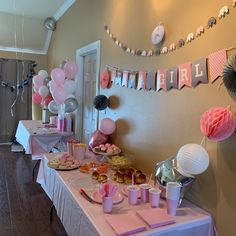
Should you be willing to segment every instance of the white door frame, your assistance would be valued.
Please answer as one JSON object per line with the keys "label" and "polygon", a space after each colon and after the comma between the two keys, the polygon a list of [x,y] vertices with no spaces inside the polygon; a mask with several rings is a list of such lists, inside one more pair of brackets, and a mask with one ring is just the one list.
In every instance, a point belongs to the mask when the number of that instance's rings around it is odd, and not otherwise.
{"label": "white door frame", "polygon": [[[75,117],[75,134],[81,141],[82,139],[83,117],[83,88],[83,79],[84,71],[83,73],[84,57],[92,53],[96,53],[97,68],[96,69],[96,96],[99,92],[99,84],[100,64],[100,40],[98,40],[86,46],[76,50],[76,62],[78,66],[78,72],[76,77],[77,85],[76,93],[76,97],[78,100],[79,106],[76,112]],[[98,126],[98,112],[97,109],[95,114],[96,118],[96,130]]]}

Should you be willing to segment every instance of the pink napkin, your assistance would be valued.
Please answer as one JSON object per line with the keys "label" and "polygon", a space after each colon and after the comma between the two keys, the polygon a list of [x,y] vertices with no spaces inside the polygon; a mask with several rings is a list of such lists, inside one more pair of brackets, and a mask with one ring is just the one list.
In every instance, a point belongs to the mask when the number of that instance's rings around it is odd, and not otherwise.
{"label": "pink napkin", "polygon": [[135,213],[130,212],[130,213],[115,215],[105,215],[105,218],[106,220],[113,229],[117,235],[122,236],[124,236],[140,232],[146,230],[146,227],[142,220],[135,215]]}
{"label": "pink napkin", "polygon": [[154,209],[146,209],[137,211],[136,214],[140,217],[152,228],[158,227],[170,224],[175,223],[174,218],[173,216],[168,215],[166,209],[154,208],[156,209],[152,208]]}

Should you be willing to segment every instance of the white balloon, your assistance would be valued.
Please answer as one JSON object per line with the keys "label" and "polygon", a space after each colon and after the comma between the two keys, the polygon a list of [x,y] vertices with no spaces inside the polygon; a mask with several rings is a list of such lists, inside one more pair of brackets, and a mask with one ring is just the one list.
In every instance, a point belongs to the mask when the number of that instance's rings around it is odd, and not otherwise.
{"label": "white balloon", "polygon": [[45,79],[47,76],[48,78],[48,74],[47,71],[43,70],[41,70],[38,72],[38,76],[39,75]]}
{"label": "white balloon", "polygon": [[178,169],[183,172],[192,175],[197,175],[202,173],[208,168],[209,164],[209,157],[207,152],[201,145],[195,144],[187,144],[183,146],[182,146],[179,150],[176,157],[177,161]]}
{"label": "white balloon", "polygon": [[69,94],[67,95],[72,94],[75,92],[76,88],[76,82],[73,80],[65,80],[64,86],[65,85],[66,94]]}
{"label": "white balloon", "polygon": [[47,86],[44,85],[40,87],[38,93],[39,91],[40,96],[44,99],[47,95],[48,97],[49,91],[49,90]]}
{"label": "white balloon", "polygon": [[50,112],[54,114],[58,114],[59,106],[53,99],[52,101],[50,101],[49,105],[48,103],[48,108]]}

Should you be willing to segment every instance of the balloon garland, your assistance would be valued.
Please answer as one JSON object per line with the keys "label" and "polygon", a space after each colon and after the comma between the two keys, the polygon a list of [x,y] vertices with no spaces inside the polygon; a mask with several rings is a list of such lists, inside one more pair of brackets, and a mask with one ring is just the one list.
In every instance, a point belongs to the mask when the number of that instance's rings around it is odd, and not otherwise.
{"label": "balloon garland", "polygon": [[[216,17],[210,17],[207,22],[207,24],[205,27],[202,25],[198,26],[198,27],[195,31],[195,33],[191,32],[185,37],[181,38],[177,41],[176,42],[172,42],[169,46],[165,46],[161,48],[149,49],[148,50],[142,49],[135,49],[131,47],[124,43],[115,36],[107,25],[103,26],[106,32],[115,44],[125,52],[135,56],[141,56],[145,57],[158,56],[162,54],[166,54],[174,51],[177,49],[183,48],[185,45],[190,43],[195,39],[201,36],[205,31],[205,29],[209,29],[213,27],[217,22]],[[220,10],[218,16],[219,20],[223,19],[226,15],[230,13],[229,7],[227,6],[223,6]],[[236,1],[232,0],[231,4],[234,9],[236,6]]]}

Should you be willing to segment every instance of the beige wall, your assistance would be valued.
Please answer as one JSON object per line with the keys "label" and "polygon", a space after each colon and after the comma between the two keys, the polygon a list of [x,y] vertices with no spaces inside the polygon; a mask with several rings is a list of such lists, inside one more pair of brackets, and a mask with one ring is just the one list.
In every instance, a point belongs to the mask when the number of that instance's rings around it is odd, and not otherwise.
{"label": "beige wall", "polygon": [[[168,45],[195,30],[201,24],[206,24],[209,17],[218,15],[219,9],[223,6],[230,3],[230,1],[216,0],[181,1],[167,0],[163,1],[157,0],[78,0],[71,8],[59,21],[50,48],[48,58],[49,68],[57,67],[64,58],[75,59],[75,54],[77,49],[97,40],[101,39],[101,70],[107,64],[129,69],[140,70],[144,69],[149,70],[164,67],[168,67],[205,57],[209,54],[220,49],[236,46],[235,36],[236,9],[230,8],[230,14],[218,22],[216,26],[205,32],[203,36],[181,49],[164,56],[148,58],[135,57],[124,52],[111,41],[104,30],[104,23],[107,23],[118,38],[131,47],[147,49],[152,47],[150,40],[151,31],[160,20],[166,27],[166,38],[164,44]],[[218,86],[221,80],[217,80],[214,84],[200,85],[195,88],[185,88],[180,91],[158,92],[136,91],[116,86],[100,92],[119,99],[119,106],[115,107],[116,99],[112,99],[111,106],[116,108],[108,109],[107,116],[117,120],[118,128],[113,138],[116,144],[122,147],[124,151],[133,153],[136,159],[135,165],[148,173],[152,173],[156,162],[166,159],[177,152],[180,147],[187,143],[200,143],[202,136],[199,127],[199,119],[204,111],[213,106],[221,106],[234,105],[235,101],[227,92],[223,85],[219,91]],[[220,143],[208,141],[206,147],[210,156],[210,166],[204,174],[200,175],[188,197],[196,204],[212,213],[216,223],[219,235],[227,236],[235,235],[236,193],[235,183],[236,179],[236,135]],[[235,107],[232,108],[235,114]]]}
{"label": "beige wall", "polygon": [[[46,55],[42,55],[23,53],[19,53],[12,52],[0,51],[0,58],[4,58],[17,59],[17,58],[20,60],[24,59],[25,60],[31,60],[36,62],[37,63],[37,67],[35,69],[36,72],[41,69],[46,69],[47,71],[47,57]],[[39,106],[33,103],[32,106],[32,118],[35,119],[41,119],[41,110]]]}

